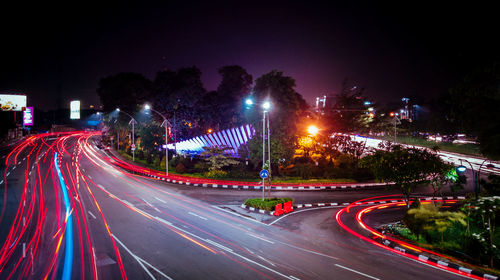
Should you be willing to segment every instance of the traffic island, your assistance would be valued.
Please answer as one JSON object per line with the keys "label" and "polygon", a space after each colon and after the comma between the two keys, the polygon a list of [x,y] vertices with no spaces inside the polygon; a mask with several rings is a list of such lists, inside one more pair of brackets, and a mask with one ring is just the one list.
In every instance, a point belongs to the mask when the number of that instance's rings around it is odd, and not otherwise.
{"label": "traffic island", "polygon": [[273,215],[279,215],[283,214],[284,210],[286,204],[290,210],[288,212],[293,211],[292,207],[293,203],[293,199],[288,197],[279,198],[277,197],[272,197],[270,198],[265,198],[263,201],[262,198],[255,198],[247,199],[244,204],[241,205],[241,207],[246,209],[252,211],[258,212],[262,214]]}

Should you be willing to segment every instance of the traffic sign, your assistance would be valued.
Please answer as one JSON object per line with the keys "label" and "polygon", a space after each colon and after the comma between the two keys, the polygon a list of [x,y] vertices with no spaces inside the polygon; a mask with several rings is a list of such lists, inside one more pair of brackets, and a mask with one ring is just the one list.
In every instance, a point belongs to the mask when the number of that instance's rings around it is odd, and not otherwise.
{"label": "traffic sign", "polygon": [[134,151],[136,148],[135,144],[132,144],[131,146],[131,150]]}
{"label": "traffic sign", "polygon": [[267,178],[268,176],[269,178],[269,171],[264,169],[260,171],[260,177],[263,179]]}

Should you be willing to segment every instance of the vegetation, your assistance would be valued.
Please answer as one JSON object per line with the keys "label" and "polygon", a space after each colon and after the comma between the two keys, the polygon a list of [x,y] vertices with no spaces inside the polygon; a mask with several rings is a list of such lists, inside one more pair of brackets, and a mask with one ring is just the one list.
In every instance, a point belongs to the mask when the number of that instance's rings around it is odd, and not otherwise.
{"label": "vegetation", "polygon": [[409,208],[410,196],[417,185],[429,182],[431,177],[435,186],[442,186],[447,179],[446,175],[453,167],[444,163],[435,151],[432,151],[414,148],[405,148],[400,145],[393,145],[386,143],[380,149],[361,159],[360,166],[371,169],[377,179],[384,181],[396,183],[392,187],[400,189],[405,197],[405,200]]}
{"label": "vegetation", "polygon": [[279,198],[275,197],[270,197],[272,198],[265,198],[264,201],[260,198],[247,199],[244,204],[250,207],[252,207],[264,210],[270,211],[274,211],[276,205],[291,201],[293,205],[293,199],[288,197]]}

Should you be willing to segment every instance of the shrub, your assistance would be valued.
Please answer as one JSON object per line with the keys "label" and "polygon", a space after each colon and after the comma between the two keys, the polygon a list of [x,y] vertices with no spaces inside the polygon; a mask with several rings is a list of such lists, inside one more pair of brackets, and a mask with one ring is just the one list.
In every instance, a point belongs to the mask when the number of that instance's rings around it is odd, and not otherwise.
{"label": "shrub", "polygon": [[178,164],[177,165],[175,169],[177,173],[182,174],[186,172],[186,169],[183,163],[181,162]]}
{"label": "shrub", "polygon": [[193,168],[195,173],[196,172],[202,173],[207,171],[209,167],[208,164],[202,161],[195,163]]}
{"label": "shrub", "polygon": [[205,173],[204,172],[204,176],[209,178],[216,179],[221,179],[227,177],[228,172],[220,170],[212,170]]}
{"label": "shrub", "polygon": [[279,197],[273,197],[271,198],[265,198],[263,202],[262,199],[263,198],[259,198],[247,199],[244,204],[250,207],[252,207],[260,209],[269,211],[273,211],[274,210],[276,205],[290,201],[292,201],[292,205],[293,203],[293,199],[289,197],[277,198]]}

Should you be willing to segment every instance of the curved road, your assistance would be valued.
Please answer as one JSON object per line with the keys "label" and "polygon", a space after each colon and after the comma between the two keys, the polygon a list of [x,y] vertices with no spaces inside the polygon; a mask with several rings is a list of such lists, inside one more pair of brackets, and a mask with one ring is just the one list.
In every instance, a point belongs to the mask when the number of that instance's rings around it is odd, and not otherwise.
{"label": "curved road", "polygon": [[[337,225],[334,217],[339,208],[333,208],[299,211],[271,224],[276,218],[268,216],[258,219],[225,206],[238,206],[247,196],[255,196],[259,192],[236,190],[212,190],[171,184],[126,173],[112,165],[106,153],[96,147],[98,135],[86,132],[77,132],[66,135],[45,134],[31,137],[16,146],[1,150],[3,180],[0,186],[2,215],[0,219],[0,279],[120,279],[357,279],[454,279],[462,277],[396,255],[353,236]],[[297,202],[351,202],[361,198],[388,192],[382,188],[363,191],[301,192],[282,193],[296,198]]]}

